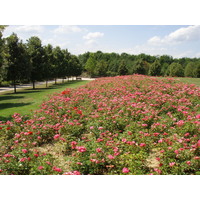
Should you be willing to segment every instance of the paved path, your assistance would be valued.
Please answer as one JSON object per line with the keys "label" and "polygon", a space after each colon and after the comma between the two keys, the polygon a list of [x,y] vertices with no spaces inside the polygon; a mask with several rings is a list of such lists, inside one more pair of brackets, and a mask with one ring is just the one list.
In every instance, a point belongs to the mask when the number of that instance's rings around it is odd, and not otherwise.
{"label": "paved path", "polygon": [[[9,91],[13,91],[14,90],[13,86],[11,87],[0,87],[0,94],[2,92]],[[23,88],[32,87],[32,82],[31,84],[27,84],[19,85],[16,86],[17,89]],[[47,82],[36,82],[35,85],[37,88],[37,85],[47,84],[45,83]],[[94,80],[96,79],[90,78],[82,78],[82,80]],[[60,81],[61,83],[63,79],[57,79],[58,84]],[[56,81],[52,80],[54,81],[48,81],[48,83],[53,83]],[[72,78],[68,79],[71,80],[72,80]],[[75,78],[74,79],[75,81]]]}

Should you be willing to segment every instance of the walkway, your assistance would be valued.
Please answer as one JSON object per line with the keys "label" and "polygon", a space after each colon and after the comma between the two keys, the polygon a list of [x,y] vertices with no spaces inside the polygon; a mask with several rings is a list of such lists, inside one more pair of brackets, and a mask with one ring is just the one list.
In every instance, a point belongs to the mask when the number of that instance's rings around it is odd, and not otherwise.
{"label": "walkway", "polygon": [[[13,91],[14,90],[13,86],[11,87],[0,87],[0,93],[3,92],[9,91]],[[23,88],[32,87],[32,83],[28,84],[18,85],[15,87],[18,89]],[[36,82],[35,85],[37,88],[37,85],[47,84],[45,83],[47,82]],[[94,80],[96,79],[90,78],[82,78],[82,80]],[[62,82],[63,79],[57,79],[57,82]],[[54,81],[48,81],[48,83],[53,83],[56,81],[52,80]],[[68,79],[71,80],[72,80],[72,78]]]}

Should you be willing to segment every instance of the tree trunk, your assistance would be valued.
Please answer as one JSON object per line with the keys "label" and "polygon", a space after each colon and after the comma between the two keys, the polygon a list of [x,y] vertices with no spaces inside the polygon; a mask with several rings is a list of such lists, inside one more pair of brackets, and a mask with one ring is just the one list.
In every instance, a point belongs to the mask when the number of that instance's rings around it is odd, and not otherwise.
{"label": "tree trunk", "polygon": [[62,83],[64,83],[64,79],[63,77]]}
{"label": "tree trunk", "polygon": [[35,81],[31,82],[33,83],[33,91],[35,88]]}
{"label": "tree trunk", "polygon": [[16,85],[15,80],[13,80],[14,92],[15,94],[16,92]]}
{"label": "tree trunk", "polygon": [[48,86],[48,80],[46,80],[46,89]]}
{"label": "tree trunk", "polygon": [[55,84],[57,84],[57,79],[55,77]]}

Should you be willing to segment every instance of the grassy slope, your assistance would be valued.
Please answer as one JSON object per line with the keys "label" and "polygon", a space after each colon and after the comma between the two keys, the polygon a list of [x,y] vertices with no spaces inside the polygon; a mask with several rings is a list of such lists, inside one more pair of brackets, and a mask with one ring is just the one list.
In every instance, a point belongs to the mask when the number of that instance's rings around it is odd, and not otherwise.
{"label": "grassy slope", "polygon": [[188,78],[182,77],[184,78],[176,78],[182,82],[190,84],[197,84],[195,85],[200,86],[200,78]]}
{"label": "grassy slope", "polygon": [[[172,78],[177,79],[177,80],[187,84],[194,84],[198,86],[200,86],[200,78],[194,78],[180,77],[169,77],[167,78]],[[159,79],[163,79],[165,77],[158,77]]]}
{"label": "grassy slope", "polygon": [[9,92],[0,93],[0,121],[9,120],[11,117],[15,112],[19,113],[23,115],[27,115],[29,114],[31,110],[35,110],[39,108],[39,106],[44,100],[48,98],[48,94],[49,95],[56,92],[60,92],[66,89],[67,88],[75,88],[82,85],[87,83],[89,81],[70,81],[62,84],[52,85],[46,89],[44,84],[39,86],[34,90],[30,88],[23,89],[17,90],[17,94],[13,94],[13,91]]}

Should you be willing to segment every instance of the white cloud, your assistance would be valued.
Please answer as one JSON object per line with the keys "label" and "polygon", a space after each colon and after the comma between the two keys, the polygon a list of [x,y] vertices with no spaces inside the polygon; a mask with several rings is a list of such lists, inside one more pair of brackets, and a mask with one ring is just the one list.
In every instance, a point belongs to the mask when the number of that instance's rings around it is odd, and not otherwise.
{"label": "white cloud", "polygon": [[151,38],[148,40],[148,44],[153,45],[163,45],[163,44],[167,45],[181,43],[187,41],[191,41],[200,40],[200,25],[193,25],[195,26],[190,26],[178,29],[175,31],[169,34],[162,38],[157,36],[155,36]]}
{"label": "white cloud", "polygon": [[62,25],[60,26],[53,31],[53,32],[57,34],[61,34],[76,33],[86,31],[87,31],[87,30],[74,25]]}
{"label": "white cloud", "polygon": [[32,35],[37,35],[41,34],[44,30],[43,26],[39,25],[22,25],[18,26],[16,25],[14,26],[9,26],[5,29],[3,33],[4,37],[6,37],[10,36],[13,32],[16,33],[17,33],[17,35],[23,39],[25,35],[31,36],[30,35],[34,36]]}
{"label": "white cloud", "polygon": [[83,39],[90,40],[102,37],[104,36],[104,33],[98,32],[90,32],[86,35],[82,37],[85,38]]}
{"label": "white cloud", "polygon": [[43,27],[40,25],[22,25],[24,26],[19,26],[15,28],[16,31],[23,32],[34,32],[41,33],[43,31]]}

